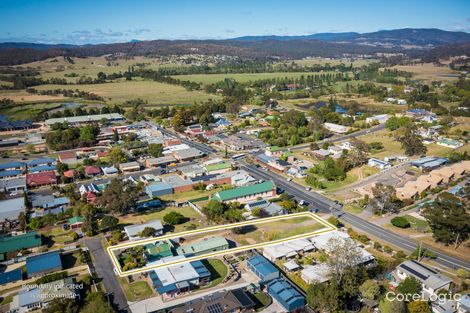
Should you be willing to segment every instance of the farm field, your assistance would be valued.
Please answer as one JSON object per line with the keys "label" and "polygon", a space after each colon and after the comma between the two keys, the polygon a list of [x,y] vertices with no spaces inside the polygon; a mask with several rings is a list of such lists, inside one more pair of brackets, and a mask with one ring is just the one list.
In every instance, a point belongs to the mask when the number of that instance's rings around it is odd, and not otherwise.
{"label": "farm field", "polygon": [[[439,67],[434,65],[430,63],[423,63],[425,64],[409,65],[398,65],[391,68],[395,69],[405,71],[413,73],[413,79],[416,79],[430,81],[432,80],[437,81],[453,81],[458,79],[458,73],[458,72],[452,70],[448,67]],[[456,76],[453,75],[457,74]]]}
{"label": "farm field", "polygon": [[29,93],[25,90],[0,90],[0,99],[7,98],[5,99],[10,99],[16,102],[22,103],[27,102],[31,102],[52,101],[58,101],[66,99],[62,96],[42,95],[37,95]]}
{"label": "farm field", "polygon": [[210,84],[218,82],[223,80],[226,78],[231,78],[241,83],[252,81],[267,79],[286,78],[284,77],[293,78],[300,78],[301,76],[314,75],[324,74],[329,73],[335,73],[331,71],[332,72],[284,72],[262,73],[245,73],[237,74],[239,73],[231,74],[199,74],[181,75],[177,75],[171,76],[174,78],[202,83],[203,84]]}
{"label": "farm field", "polygon": [[323,65],[327,64],[334,65],[338,65],[342,63],[346,65],[350,65],[352,63],[354,67],[358,67],[372,63],[378,61],[373,59],[359,60],[355,60],[351,61],[350,59],[338,59],[316,58],[312,58],[310,59],[305,59],[295,60],[291,61],[294,62],[299,65],[304,66],[310,66],[319,64]]}
{"label": "farm field", "polygon": [[128,100],[133,100],[139,98],[149,103],[149,106],[154,105],[191,104],[198,102],[205,101],[209,99],[219,99],[217,95],[208,94],[202,91],[187,91],[184,87],[151,81],[136,81],[121,81],[109,83],[84,85],[70,85],[66,86],[60,85],[45,85],[37,86],[36,89],[41,90],[45,90],[62,89],[66,88],[75,90],[76,89],[83,91],[94,93],[104,98],[106,103],[113,104],[121,104]]}

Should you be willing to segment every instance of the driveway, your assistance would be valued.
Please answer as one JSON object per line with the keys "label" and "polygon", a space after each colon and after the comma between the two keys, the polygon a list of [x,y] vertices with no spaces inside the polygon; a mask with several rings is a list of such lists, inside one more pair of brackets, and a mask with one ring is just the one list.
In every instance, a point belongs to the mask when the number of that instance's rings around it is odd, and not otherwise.
{"label": "driveway", "polygon": [[97,237],[84,239],[85,243],[93,257],[93,263],[98,277],[102,278],[104,286],[110,297],[110,302],[111,300],[120,313],[128,312],[128,304],[124,294],[121,288],[117,277],[114,272],[114,266],[102,245],[103,236],[98,236]]}

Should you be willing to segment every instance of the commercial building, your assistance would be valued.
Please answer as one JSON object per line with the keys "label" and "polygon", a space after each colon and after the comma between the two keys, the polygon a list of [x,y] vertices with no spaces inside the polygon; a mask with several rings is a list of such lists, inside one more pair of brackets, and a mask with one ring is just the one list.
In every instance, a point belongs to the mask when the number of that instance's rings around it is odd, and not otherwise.
{"label": "commercial building", "polygon": [[165,195],[173,194],[173,190],[172,186],[165,182],[157,182],[146,186],[145,190],[147,194],[150,198],[153,198]]}
{"label": "commercial building", "polygon": [[110,113],[108,114],[87,115],[81,116],[76,116],[60,118],[52,118],[45,121],[46,125],[50,126],[57,123],[62,123],[66,122],[73,125],[76,124],[84,124],[96,122],[100,122],[102,120],[106,120],[110,122],[119,121],[124,121],[125,119],[123,115],[116,113]]}
{"label": "commercial building", "polygon": [[187,149],[177,150],[173,152],[173,155],[177,160],[182,161],[190,161],[196,159],[196,158],[200,158],[204,156],[204,153],[201,151],[197,149],[193,148],[189,148]]}
{"label": "commercial building", "polygon": [[61,258],[61,255],[59,251],[53,251],[29,257],[26,258],[26,271],[29,278],[33,277],[40,276],[53,272],[59,271],[63,269]]}
{"label": "commercial building", "polygon": [[280,303],[287,312],[292,312],[302,308],[306,305],[306,301],[304,297],[300,294],[298,290],[293,287],[290,283],[283,279],[279,278],[270,282],[267,286],[269,294]]}
{"label": "commercial building", "polygon": [[149,168],[160,167],[164,167],[174,163],[178,162],[178,160],[172,156],[162,156],[162,157],[146,159],[145,162],[146,167]]}
{"label": "commercial building", "polygon": [[183,178],[178,175],[169,175],[162,177],[162,181],[166,183],[172,187],[174,193],[184,192],[193,190],[192,186],[194,185],[193,181],[186,179]]}
{"label": "commercial building", "polygon": [[376,123],[382,124],[386,122],[389,118],[390,116],[387,114],[382,114],[380,115],[376,115],[369,117],[366,118],[366,123],[371,123],[378,122]]}
{"label": "commercial building", "polygon": [[9,163],[4,163],[0,164],[0,172],[3,171],[17,170],[21,171],[25,171],[26,169],[26,163],[22,162],[7,162]]}
{"label": "commercial building", "polygon": [[221,163],[207,165],[206,164],[205,169],[208,174],[218,174],[227,172],[231,170],[232,166],[232,164],[228,162],[225,162]]}
{"label": "commercial building", "polygon": [[330,272],[328,265],[325,263],[318,263],[320,264],[310,265],[305,265],[301,271],[301,277],[307,284],[318,283],[323,283],[328,281]]}
{"label": "commercial building", "polygon": [[222,202],[226,202],[237,201],[243,203],[245,203],[256,200],[259,198],[271,198],[276,196],[276,187],[272,181],[267,181],[262,183],[226,190],[215,193],[217,194],[212,195],[211,199],[217,200]]}
{"label": "commercial building", "polygon": [[22,269],[20,268],[19,268],[6,272],[0,273],[0,286],[5,285],[11,282],[15,282],[21,280],[22,280]]}
{"label": "commercial building", "polygon": [[280,277],[280,273],[278,269],[274,265],[261,255],[254,255],[247,260],[247,265],[250,270],[256,275],[260,278],[260,283],[266,283]]}
{"label": "commercial building", "polygon": [[9,193],[16,193],[23,192],[28,189],[27,188],[26,183],[26,179],[23,175],[23,177],[12,178],[8,179],[4,179],[0,180],[0,192]]}
{"label": "commercial building", "polygon": [[449,163],[449,160],[446,158],[429,157],[425,157],[411,162],[411,165],[425,171],[429,171],[440,167]]}
{"label": "commercial building", "polygon": [[218,236],[212,236],[214,237],[204,238],[204,239],[194,243],[182,246],[177,249],[177,255],[193,256],[197,256],[204,255],[208,253],[213,252],[227,250],[229,247],[229,243],[225,238]]}
{"label": "commercial building", "polygon": [[133,240],[142,239],[139,235],[145,228],[151,228],[155,229],[155,234],[154,232],[153,236],[159,236],[163,234],[163,227],[160,221],[159,220],[155,220],[142,224],[126,226],[125,225],[124,230],[129,240]]}

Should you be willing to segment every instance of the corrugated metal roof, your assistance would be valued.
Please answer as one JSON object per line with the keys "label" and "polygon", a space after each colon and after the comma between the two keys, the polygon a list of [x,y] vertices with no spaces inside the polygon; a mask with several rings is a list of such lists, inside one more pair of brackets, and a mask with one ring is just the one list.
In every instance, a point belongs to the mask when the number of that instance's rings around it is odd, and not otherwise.
{"label": "corrugated metal roof", "polygon": [[58,269],[62,269],[62,264],[60,255],[60,251],[54,251],[26,258],[26,269],[28,274],[40,273],[54,270]]}
{"label": "corrugated metal roof", "polygon": [[274,188],[274,183],[271,181],[267,181],[262,183],[241,187],[228,190],[221,191],[216,194],[212,197],[221,201],[225,201],[235,199],[246,196],[258,194],[270,191]]}

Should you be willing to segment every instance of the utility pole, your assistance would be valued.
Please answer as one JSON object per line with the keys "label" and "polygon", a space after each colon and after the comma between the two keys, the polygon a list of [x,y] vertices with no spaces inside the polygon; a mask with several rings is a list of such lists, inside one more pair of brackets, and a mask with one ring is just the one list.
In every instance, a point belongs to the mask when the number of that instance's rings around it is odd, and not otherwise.
{"label": "utility pole", "polygon": [[417,257],[418,262],[420,261],[421,257],[422,242],[421,240],[419,245],[418,252],[418,259]]}

